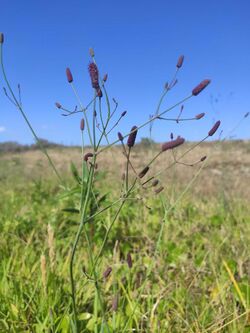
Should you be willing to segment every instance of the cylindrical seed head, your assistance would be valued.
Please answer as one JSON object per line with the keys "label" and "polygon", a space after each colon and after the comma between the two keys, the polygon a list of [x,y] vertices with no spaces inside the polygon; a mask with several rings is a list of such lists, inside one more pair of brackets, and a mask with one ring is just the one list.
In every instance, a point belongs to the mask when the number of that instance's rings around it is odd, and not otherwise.
{"label": "cylindrical seed head", "polygon": [[66,76],[69,83],[73,82],[73,77],[70,69],[68,68],[66,68]]}
{"label": "cylindrical seed head", "polygon": [[199,114],[198,114],[194,117],[198,120],[204,117],[205,115],[205,113],[201,113]]}
{"label": "cylindrical seed head", "polygon": [[118,138],[122,143],[123,139],[123,134],[122,136],[121,132],[117,132],[119,133],[117,134],[118,136]]}
{"label": "cylindrical seed head", "polygon": [[143,178],[147,173],[149,170],[149,166],[147,166],[139,173],[138,177],[139,175],[139,178]]}
{"label": "cylindrical seed head", "polygon": [[99,74],[97,66],[94,62],[93,62],[89,64],[88,68],[91,80],[92,86],[95,90],[100,89],[99,84]]}
{"label": "cylindrical seed head", "polygon": [[55,104],[58,109],[61,109],[62,107],[62,105],[58,102],[55,103]]}
{"label": "cylindrical seed head", "polygon": [[132,257],[130,253],[128,253],[127,256],[127,263],[129,268],[131,269],[133,265],[132,261]]}
{"label": "cylindrical seed head", "polygon": [[89,153],[91,152],[87,153],[84,155],[84,161],[86,161],[87,162],[90,157],[93,157],[93,153]]}
{"label": "cylindrical seed head", "polygon": [[184,55],[181,55],[178,59],[177,65],[176,66],[177,68],[181,68],[183,64],[184,59]]}
{"label": "cylindrical seed head", "polygon": [[192,94],[193,96],[197,96],[198,94],[206,88],[211,81],[212,80],[206,79],[205,79],[192,90]]}
{"label": "cylindrical seed head", "polygon": [[112,271],[112,269],[113,268],[109,267],[104,271],[103,276],[103,278],[106,278],[104,279],[108,278]]}
{"label": "cylindrical seed head", "polygon": [[208,133],[208,136],[213,136],[219,127],[221,122],[219,121],[218,120],[210,130]]}
{"label": "cylindrical seed head", "polygon": [[159,194],[160,192],[164,190],[164,187],[162,186],[156,189],[155,190],[155,194]]}
{"label": "cylindrical seed head", "polygon": [[154,187],[158,185],[159,181],[160,180],[156,179],[154,181],[153,179],[152,186]]}
{"label": "cylindrical seed head", "polygon": [[83,118],[82,117],[80,124],[80,130],[83,131],[85,127],[85,122]]}
{"label": "cylindrical seed head", "polygon": [[178,135],[177,139],[167,142],[162,144],[162,152],[166,151],[167,150],[177,148],[175,147],[179,146],[185,142],[185,139],[179,136]]}
{"label": "cylindrical seed head", "polygon": [[127,111],[123,111],[121,115],[121,117],[124,117],[126,115]]}
{"label": "cylindrical seed head", "polygon": [[106,82],[108,77],[108,74],[105,74],[103,78],[103,81]]}
{"label": "cylindrical seed head", "polygon": [[127,142],[127,146],[130,148],[134,146],[137,134],[137,126],[133,126],[131,129],[131,133],[129,134]]}
{"label": "cylindrical seed head", "polygon": [[203,156],[200,160],[202,162],[206,160],[207,156]]}
{"label": "cylindrical seed head", "polygon": [[4,42],[4,34],[2,33],[0,33],[0,44],[3,44]]}

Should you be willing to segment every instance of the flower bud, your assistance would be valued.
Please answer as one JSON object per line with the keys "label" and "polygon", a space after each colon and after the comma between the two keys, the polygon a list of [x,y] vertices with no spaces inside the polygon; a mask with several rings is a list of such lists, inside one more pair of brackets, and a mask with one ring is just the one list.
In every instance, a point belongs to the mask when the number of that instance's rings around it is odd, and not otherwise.
{"label": "flower bud", "polygon": [[167,151],[165,150],[173,149],[182,144],[185,142],[185,139],[179,136],[178,135],[177,139],[167,142],[162,144],[162,152]]}
{"label": "flower bud", "polygon": [[89,153],[91,152],[87,153],[84,155],[84,161],[87,162],[90,157],[93,157],[93,153]]}
{"label": "flower bud", "polygon": [[197,96],[200,92],[204,90],[211,81],[212,80],[206,79],[205,79],[192,90],[192,94],[193,96]]}
{"label": "flower bud", "polygon": [[181,55],[178,60],[176,67],[179,68],[181,68],[183,64],[184,59],[184,55]]}
{"label": "flower bud", "polygon": [[137,134],[137,126],[133,126],[131,129],[131,133],[129,135],[127,142],[127,146],[130,148],[134,146]]}
{"label": "flower bud", "polygon": [[104,279],[108,278],[112,271],[112,269],[113,268],[109,267],[104,271],[103,276],[103,278],[106,278]]}
{"label": "flower bud", "polygon": [[122,142],[123,140],[123,136],[119,131],[118,134],[117,134],[120,141]]}
{"label": "flower bud", "polygon": [[160,180],[156,179],[154,181],[153,179],[152,186],[154,187],[158,185],[159,181]]}
{"label": "flower bud", "polygon": [[80,130],[83,131],[85,127],[85,122],[83,118],[82,117],[80,124]]}
{"label": "flower bud", "polygon": [[219,127],[221,122],[219,121],[218,120],[210,130],[208,133],[208,136],[213,136]]}
{"label": "flower bud", "polygon": [[198,120],[204,117],[205,115],[205,113],[201,113],[199,114],[198,114],[194,117]]}
{"label": "flower bud", "polygon": [[139,178],[143,178],[147,173],[149,170],[149,166],[147,166],[139,173],[138,177],[139,175]]}
{"label": "flower bud", "polygon": [[73,82],[73,77],[70,69],[68,68],[66,68],[66,73],[67,79],[69,83]]}
{"label": "flower bud", "polygon": [[127,263],[129,268],[131,269],[133,265],[132,260],[131,254],[129,252],[127,255]]}
{"label": "flower bud", "polygon": [[89,64],[88,68],[91,80],[92,86],[95,90],[100,89],[99,84],[99,74],[98,69],[95,63],[93,62]]}
{"label": "flower bud", "polygon": [[155,194],[159,194],[160,192],[164,190],[164,187],[162,186],[160,187],[156,189],[155,189],[154,193],[155,191]]}

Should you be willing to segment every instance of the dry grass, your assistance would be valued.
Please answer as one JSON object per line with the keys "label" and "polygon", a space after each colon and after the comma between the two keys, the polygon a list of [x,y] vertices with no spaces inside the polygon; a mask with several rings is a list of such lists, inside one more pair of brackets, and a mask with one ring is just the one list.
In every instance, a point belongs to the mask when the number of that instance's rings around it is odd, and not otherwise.
{"label": "dry grass", "polygon": [[[186,163],[192,163],[199,160],[204,155],[208,156],[204,166],[204,170],[196,181],[196,185],[192,190],[192,195],[213,196],[221,192],[230,194],[237,198],[246,200],[250,200],[250,188],[248,184],[250,183],[250,148],[249,141],[228,141],[230,142],[205,143],[198,147],[181,160]],[[4,165],[8,164],[8,175],[17,173],[29,179],[38,177],[47,178],[53,175],[44,157],[40,151],[26,151],[28,152],[6,154],[2,155],[0,164]],[[98,159],[98,170],[105,173],[105,181],[109,183],[109,179],[120,181],[125,165],[125,159],[119,146],[116,146],[102,153]],[[166,188],[174,183],[177,190],[181,189],[190,181],[201,165],[199,163],[197,166],[189,167],[182,165],[178,165],[173,168],[164,171],[159,177]],[[80,169],[81,161],[81,150],[77,148],[58,148],[49,150],[50,155],[61,173],[68,174],[70,162],[74,162]],[[160,149],[160,145],[155,145],[152,147],[145,147],[141,145],[137,145],[132,154],[132,160],[136,170],[139,172],[156,153]],[[165,152],[160,158],[150,171],[149,176],[165,168],[172,163],[173,159],[171,152]],[[179,156],[193,144],[188,142],[182,147],[178,148],[176,156]],[[89,151],[86,147],[86,152]]]}

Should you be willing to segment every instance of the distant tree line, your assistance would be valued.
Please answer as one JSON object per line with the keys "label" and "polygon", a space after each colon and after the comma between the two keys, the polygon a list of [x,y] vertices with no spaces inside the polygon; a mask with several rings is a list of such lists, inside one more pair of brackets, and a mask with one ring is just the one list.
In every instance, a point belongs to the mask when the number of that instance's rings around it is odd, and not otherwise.
{"label": "distant tree line", "polygon": [[[35,150],[39,149],[39,145],[40,144],[36,143],[30,145],[24,144],[24,145],[17,142],[9,141],[4,142],[0,143],[0,153],[17,152],[22,152],[31,150]],[[39,139],[44,148],[51,148],[64,147],[64,145],[51,142],[45,139]]]}

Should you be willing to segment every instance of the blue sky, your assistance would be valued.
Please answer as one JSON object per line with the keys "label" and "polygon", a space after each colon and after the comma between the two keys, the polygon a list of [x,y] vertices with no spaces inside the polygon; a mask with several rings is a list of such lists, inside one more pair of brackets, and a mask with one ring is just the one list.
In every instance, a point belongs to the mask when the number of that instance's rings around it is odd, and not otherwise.
{"label": "blue sky", "polygon": [[[0,29],[5,35],[4,52],[5,64],[8,75],[14,87],[20,82],[22,89],[22,97],[25,110],[40,137],[67,144],[76,144],[80,142],[79,127],[79,115],[72,117],[62,117],[54,105],[56,100],[72,109],[76,104],[72,91],[65,77],[65,68],[70,67],[74,77],[74,82],[80,93],[83,103],[87,104],[93,93],[90,83],[87,69],[90,59],[88,51],[89,47],[94,48],[99,69],[102,74],[107,72],[109,76],[107,86],[110,97],[114,97],[119,103],[118,115],[125,110],[129,111],[118,129],[127,132],[134,125],[138,125],[148,119],[149,114],[153,114],[165,83],[173,76],[177,59],[180,54],[185,54],[184,64],[179,74],[179,81],[163,105],[164,109],[188,95],[194,86],[206,77],[213,81],[204,92],[186,103],[183,115],[188,117],[202,112],[206,112],[206,117],[200,121],[181,124],[159,122],[154,125],[153,136],[156,141],[168,140],[170,132],[182,135],[189,140],[197,140],[205,135],[215,121],[221,119],[224,133],[228,133],[250,109],[249,91],[250,63],[250,22],[249,18],[250,4],[249,0],[173,1],[83,1],[47,0],[39,1],[27,0],[23,1],[1,0],[1,14]],[[18,112],[8,101],[1,90],[0,95],[0,141],[10,140],[25,143],[33,142],[32,136]],[[234,133],[235,138],[250,138],[250,116],[241,125]],[[149,136],[148,127],[139,132],[139,137]],[[171,114],[178,115],[179,108]],[[4,85],[1,75],[0,86]],[[116,138],[116,130],[112,138]]]}

